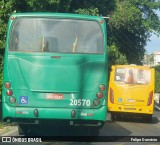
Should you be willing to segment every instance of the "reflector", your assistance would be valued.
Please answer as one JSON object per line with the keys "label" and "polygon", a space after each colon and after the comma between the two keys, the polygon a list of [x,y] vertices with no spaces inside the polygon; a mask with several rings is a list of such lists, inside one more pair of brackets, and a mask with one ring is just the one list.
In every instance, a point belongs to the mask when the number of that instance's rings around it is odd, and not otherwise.
{"label": "reflector", "polygon": [[114,103],[114,95],[113,90],[114,89],[110,88],[110,102],[113,103]]}
{"label": "reflector", "polygon": [[150,106],[152,103],[153,95],[153,91],[151,91],[149,95],[148,100],[147,106]]}
{"label": "reflector", "polygon": [[9,19],[14,20],[14,17],[12,17]]}

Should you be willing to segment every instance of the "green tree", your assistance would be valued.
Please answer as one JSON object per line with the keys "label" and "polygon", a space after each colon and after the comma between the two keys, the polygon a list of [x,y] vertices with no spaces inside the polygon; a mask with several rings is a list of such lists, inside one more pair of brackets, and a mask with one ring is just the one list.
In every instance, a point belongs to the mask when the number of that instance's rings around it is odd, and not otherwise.
{"label": "green tree", "polygon": [[154,63],[154,55],[152,54],[150,55],[148,55],[147,58],[147,65],[148,63],[151,67]]}
{"label": "green tree", "polygon": [[95,15],[93,14],[105,16],[109,15],[109,13],[115,9],[116,1],[114,0],[110,1],[112,0],[82,0],[84,1],[80,0],[72,0],[70,10],[70,12],[75,13],[88,14]]}
{"label": "green tree", "polygon": [[109,46],[108,50],[108,54],[109,68],[110,69],[112,65],[118,64],[122,65],[127,64],[127,60],[125,55],[119,52],[119,51],[115,44],[111,44],[113,45]]}
{"label": "green tree", "polygon": [[[7,26],[7,22],[10,14],[16,12],[57,12],[78,13],[83,14],[108,16],[110,17],[108,25],[107,24],[108,30],[108,35],[109,57],[109,61],[110,65],[115,64],[124,64],[120,62],[124,62],[141,64],[145,52],[144,48],[148,39],[149,39],[151,30],[153,30],[160,34],[160,22],[156,13],[155,14],[155,10],[160,9],[160,0],[82,0],[43,0],[39,1],[35,0],[22,0],[24,1],[16,0],[0,0],[0,49],[5,48],[5,43]],[[113,52],[116,51],[116,54]]]}
{"label": "green tree", "polygon": [[0,62],[1,60],[0,67],[0,97],[1,95],[2,87],[3,73],[2,74],[3,68],[3,57],[4,56],[0,55]]}
{"label": "green tree", "polygon": [[155,69],[155,91],[156,93],[160,93],[160,65],[158,65],[154,67]]}
{"label": "green tree", "polygon": [[110,20],[109,43],[111,43],[111,45],[114,41],[116,45],[122,53],[126,54],[127,60],[130,63],[141,64],[145,51],[146,41],[149,39],[150,35],[150,29],[152,29],[159,32],[160,26],[160,21],[156,13],[155,14],[155,10],[160,8],[160,2],[156,0],[117,0],[115,12],[110,15]]}

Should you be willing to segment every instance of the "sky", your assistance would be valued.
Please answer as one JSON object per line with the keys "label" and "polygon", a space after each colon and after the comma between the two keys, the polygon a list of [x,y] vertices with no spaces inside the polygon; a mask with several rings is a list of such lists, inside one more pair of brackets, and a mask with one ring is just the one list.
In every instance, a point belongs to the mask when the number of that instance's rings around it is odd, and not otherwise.
{"label": "sky", "polygon": [[160,37],[158,37],[154,34],[152,34],[151,38],[150,36],[150,41],[147,41],[147,46],[145,46],[146,52],[149,54],[151,54],[155,51],[160,51]]}
{"label": "sky", "polygon": [[156,36],[158,35],[152,34],[151,38],[150,36],[150,41],[148,41],[146,46],[145,47],[147,53],[150,54],[154,52],[155,51],[160,51],[160,37]]}
{"label": "sky", "polygon": [[[151,54],[155,51],[160,51],[160,37],[156,36],[158,35],[152,34],[151,38],[150,36],[150,41],[147,42],[147,44],[145,48],[147,53],[150,54]],[[157,11],[158,16],[160,17],[160,11]]]}

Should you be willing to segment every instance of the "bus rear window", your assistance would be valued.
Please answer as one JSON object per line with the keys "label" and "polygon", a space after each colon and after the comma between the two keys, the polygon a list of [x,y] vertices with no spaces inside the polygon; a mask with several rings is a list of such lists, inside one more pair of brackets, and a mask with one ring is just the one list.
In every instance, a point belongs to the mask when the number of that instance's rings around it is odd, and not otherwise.
{"label": "bus rear window", "polygon": [[117,82],[122,83],[137,84],[149,84],[150,82],[151,77],[151,73],[150,70],[141,69],[133,68],[117,68],[116,70],[115,68],[115,73],[116,71],[114,81]]}
{"label": "bus rear window", "polygon": [[102,32],[101,27],[96,21],[83,20],[71,19],[61,19],[39,18],[17,18],[13,24],[10,36],[10,51],[35,52],[48,52],[69,53],[103,53],[104,51],[103,40],[103,36]]}

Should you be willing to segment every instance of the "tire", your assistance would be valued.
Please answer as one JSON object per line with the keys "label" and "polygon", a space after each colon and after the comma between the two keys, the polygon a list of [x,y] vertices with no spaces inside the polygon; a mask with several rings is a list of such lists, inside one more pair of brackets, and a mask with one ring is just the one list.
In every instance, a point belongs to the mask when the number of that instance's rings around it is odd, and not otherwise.
{"label": "tire", "polygon": [[111,120],[114,121],[121,120],[122,118],[121,114],[119,113],[111,113]]}
{"label": "tire", "polygon": [[116,114],[115,113],[111,113],[111,120],[114,121],[116,120]]}

